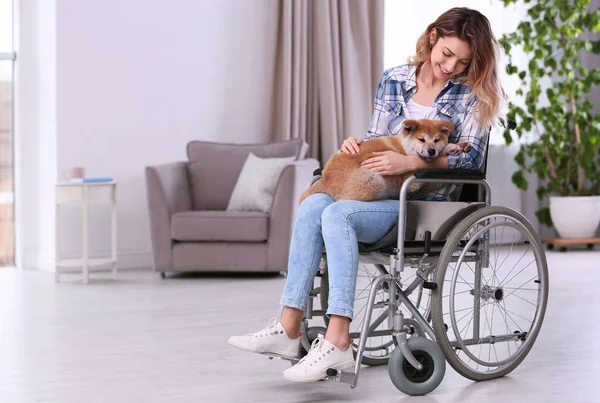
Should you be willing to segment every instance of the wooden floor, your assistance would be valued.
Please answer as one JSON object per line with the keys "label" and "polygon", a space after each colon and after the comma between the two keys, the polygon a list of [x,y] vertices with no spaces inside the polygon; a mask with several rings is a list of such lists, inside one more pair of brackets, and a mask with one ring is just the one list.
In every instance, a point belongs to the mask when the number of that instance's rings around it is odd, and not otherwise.
{"label": "wooden floor", "polygon": [[541,335],[527,359],[510,376],[494,381],[474,383],[462,378],[449,367],[443,382],[430,396],[417,398],[404,396],[393,387],[385,367],[364,369],[357,389],[351,390],[348,385],[329,382],[298,384],[283,380],[282,372],[290,364],[280,360],[269,361],[266,357],[243,352],[228,345],[228,336],[260,329],[277,313],[279,298],[285,279],[281,277],[259,277],[191,276],[160,279],[158,275],[145,271],[123,273],[118,281],[102,280],[103,274],[97,274],[89,285],[80,284],[76,275],[65,276],[63,283],[56,285],[50,273],[0,268],[0,403],[54,402],[59,403],[95,403],[304,402],[419,402],[423,403],[502,402],[567,402],[571,403],[600,402],[600,251],[549,252],[551,290],[548,309]]}

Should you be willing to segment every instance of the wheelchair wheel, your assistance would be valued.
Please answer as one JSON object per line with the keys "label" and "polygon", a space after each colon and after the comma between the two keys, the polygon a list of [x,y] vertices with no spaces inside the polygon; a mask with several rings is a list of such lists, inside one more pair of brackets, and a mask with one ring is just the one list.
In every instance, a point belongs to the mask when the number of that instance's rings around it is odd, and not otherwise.
{"label": "wheelchair wheel", "polygon": [[[391,334],[380,335],[376,332],[384,332],[388,329],[388,306],[384,304],[389,298],[387,281],[377,291],[374,308],[371,318],[371,325],[377,324],[373,333],[368,337],[361,364],[375,366],[387,364],[390,357],[395,348],[395,341]],[[359,263],[354,306],[354,318],[350,325],[350,332],[353,339],[352,347],[356,358],[359,341],[359,335],[364,322],[368,298],[372,282],[379,275],[388,273],[384,265]],[[419,307],[421,312],[425,313],[430,303],[430,291],[426,289],[421,289],[422,297],[418,300],[418,289],[409,297],[414,304]],[[320,300],[322,309],[327,310],[329,293],[328,271],[327,266],[321,280]],[[407,276],[403,277],[403,284],[409,284],[415,279],[415,272],[411,277],[406,270]],[[421,333],[421,329],[410,329],[415,336]],[[406,309],[405,314],[408,322],[411,316]],[[327,315],[323,316],[326,326],[329,322]]]}
{"label": "wheelchair wheel", "polygon": [[474,203],[458,211],[443,222],[441,226],[437,230],[435,234],[433,235],[432,240],[445,240],[453,229],[463,220],[469,215],[486,205],[479,203]]}
{"label": "wheelchair wheel", "polygon": [[486,380],[504,376],[516,368],[526,356],[536,340],[544,318],[548,295],[548,275],[546,258],[539,238],[530,223],[519,212],[503,207],[486,207],[472,213],[457,225],[448,236],[434,275],[434,280],[438,286],[432,294],[432,323],[437,342],[444,353],[448,362],[458,373],[474,381]]}
{"label": "wheelchair wheel", "polygon": [[402,392],[409,395],[415,396],[428,394],[436,388],[441,382],[445,374],[446,362],[443,354],[437,344],[424,337],[416,337],[408,340],[408,345],[410,350],[418,361],[423,365],[423,370],[418,370],[411,365],[404,357],[399,348],[394,350],[390,358],[388,366],[388,372],[393,384]]}

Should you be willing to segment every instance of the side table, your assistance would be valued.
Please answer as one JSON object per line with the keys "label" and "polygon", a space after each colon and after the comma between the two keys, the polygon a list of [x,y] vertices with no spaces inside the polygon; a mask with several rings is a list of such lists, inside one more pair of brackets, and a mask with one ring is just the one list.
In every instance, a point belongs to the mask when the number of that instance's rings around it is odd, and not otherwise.
{"label": "side table", "polygon": [[[89,273],[90,267],[111,265],[112,278],[116,280],[117,272],[117,238],[116,181],[110,182],[82,183],[61,182],[55,185],[55,229],[56,233],[55,250],[55,281],[60,282],[60,270],[64,267],[81,267],[83,277],[82,282],[87,284],[89,280]],[[82,249],[81,258],[75,259],[61,259],[60,254],[60,204],[82,204]],[[90,258],[89,253],[89,204],[110,204],[111,208],[111,256]]]}

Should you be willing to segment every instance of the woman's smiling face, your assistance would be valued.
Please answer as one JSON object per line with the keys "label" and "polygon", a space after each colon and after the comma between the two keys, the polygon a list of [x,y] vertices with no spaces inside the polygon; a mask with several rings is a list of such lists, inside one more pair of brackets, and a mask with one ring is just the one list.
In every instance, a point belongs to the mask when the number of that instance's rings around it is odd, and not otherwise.
{"label": "woman's smiling face", "polygon": [[472,53],[469,44],[465,41],[460,39],[455,36],[450,36],[440,37],[435,40],[435,34],[433,31],[431,41],[435,43],[431,51],[431,64],[435,77],[439,79],[448,80],[450,77],[459,75],[465,71],[468,67],[472,57]]}

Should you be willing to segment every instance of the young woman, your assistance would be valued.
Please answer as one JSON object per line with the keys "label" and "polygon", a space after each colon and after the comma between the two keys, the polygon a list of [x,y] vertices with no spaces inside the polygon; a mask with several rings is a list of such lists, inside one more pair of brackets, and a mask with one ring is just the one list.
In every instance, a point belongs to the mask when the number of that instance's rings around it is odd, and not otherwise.
{"label": "young woman", "polygon": [[[482,165],[490,127],[498,119],[505,95],[498,77],[498,45],[487,18],[478,11],[466,8],[453,8],[443,14],[427,28],[416,44],[416,54],[408,63],[385,71],[379,83],[374,103],[374,114],[365,139],[347,138],[338,152],[356,153],[362,142],[371,138],[399,133],[404,119],[445,119],[454,122],[456,130],[450,137],[452,142],[467,141],[473,145],[469,151],[428,162],[418,157],[389,152],[378,153],[363,163],[363,167],[383,175],[395,175],[426,168],[467,169],[478,170]],[[292,237],[287,280],[281,301],[283,308],[281,317],[270,322],[267,327],[255,333],[230,338],[229,343],[246,351],[298,358],[300,346],[300,327],[324,244],[327,252],[329,283],[328,315],[330,320],[325,337],[316,340],[307,355],[294,366],[284,371],[284,377],[289,380],[304,382],[315,381],[325,378],[327,367],[351,371],[355,365],[348,330],[352,319],[358,264],[358,242],[374,243],[387,233],[398,217],[399,205],[397,199],[366,202],[347,200],[335,202],[326,194],[314,194],[306,199],[299,207]],[[433,194],[427,195],[427,200],[454,200],[456,187],[452,185],[445,185]]]}

